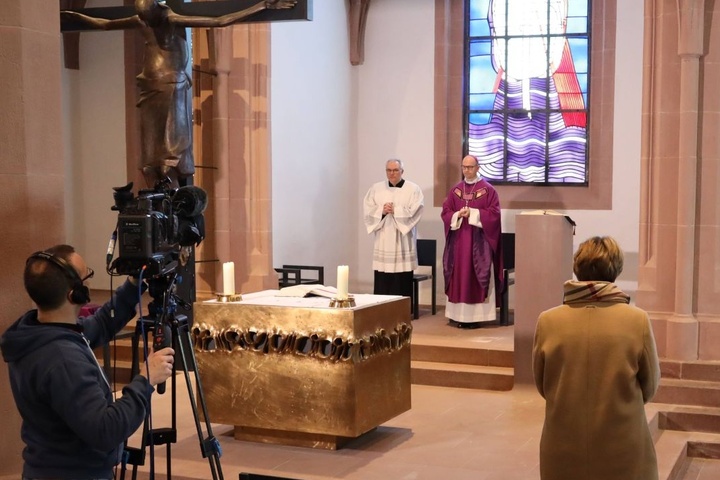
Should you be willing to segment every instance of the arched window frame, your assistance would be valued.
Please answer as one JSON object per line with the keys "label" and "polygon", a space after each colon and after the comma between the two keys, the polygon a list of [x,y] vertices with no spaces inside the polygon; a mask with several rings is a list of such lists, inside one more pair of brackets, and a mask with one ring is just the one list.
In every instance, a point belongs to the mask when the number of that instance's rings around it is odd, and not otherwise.
{"label": "arched window frame", "polygon": [[[520,209],[580,209],[603,210],[612,208],[612,165],[615,64],[615,46],[616,0],[593,0],[591,56],[591,82],[593,86],[593,94],[590,100],[589,139],[590,156],[587,187],[555,185],[543,186],[531,185],[496,185],[503,208]],[[454,0],[436,0],[435,47],[435,168],[434,205],[440,206],[450,188],[461,178],[460,163],[463,153],[464,130],[463,125],[464,103],[463,93],[465,37],[465,3]]]}
{"label": "arched window frame", "polygon": [[495,184],[573,185],[580,186],[587,185],[587,150],[590,49],[591,35],[591,0],[467,0],[466,5],[464,124],[464,152],[475,155],[481,160],[480,175]]}

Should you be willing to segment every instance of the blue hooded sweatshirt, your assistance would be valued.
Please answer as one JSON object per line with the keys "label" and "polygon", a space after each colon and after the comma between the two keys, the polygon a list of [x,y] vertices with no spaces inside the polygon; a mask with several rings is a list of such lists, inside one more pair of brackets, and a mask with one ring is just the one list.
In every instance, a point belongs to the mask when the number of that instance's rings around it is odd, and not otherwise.
{"label": "blue hooded sweatshirt", "polygon": [[29,311],[13,324],[0,338],[0,350],[8,366],[11,389],[22,418],[21,437],[26,446],[23,451],[24,465],[23,476],[30,478],[85,479],[113,478],[113,468],[117,464],[123,442],[143,424],[153,390],[145,377],[138,375],[122,390],[122,397],[114,401],[110,386],[91,349],[106,343],[134,317],[138,296],[137,288],[127,281],[116,292],[114,301],[115,315],[111,316],[111,302],[107,303],[92,316],[78,319],[77,325],[37,322],[37,310]]}

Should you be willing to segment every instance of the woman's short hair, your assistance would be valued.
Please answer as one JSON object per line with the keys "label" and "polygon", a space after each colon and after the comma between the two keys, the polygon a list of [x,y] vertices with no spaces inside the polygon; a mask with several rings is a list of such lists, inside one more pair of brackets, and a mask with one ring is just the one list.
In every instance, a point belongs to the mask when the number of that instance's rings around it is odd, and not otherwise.
{"label": "woman's short hair", "polygon": [[624,257],[623,253],[615,239],[608,236],[595,236],[584,241],[580,245],[574,255],[573,268],[573,272],[579,281],[599,281],[614,282],[621,273],[623,269]]}

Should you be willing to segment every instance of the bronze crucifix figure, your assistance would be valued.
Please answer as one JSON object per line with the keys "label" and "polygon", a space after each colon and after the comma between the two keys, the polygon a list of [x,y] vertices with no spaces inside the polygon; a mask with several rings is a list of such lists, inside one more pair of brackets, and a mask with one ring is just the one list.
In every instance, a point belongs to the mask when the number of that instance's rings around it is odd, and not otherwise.
{"label": "bronze crucifix figure", "polygon": [[[160,180],[168,179],[176,186],[180,180],[191,178],[195,171],[192,147],[192,130],[191,79],[188,72],[190,54],[187,42],[186,28],[199,27],[222,27],[242,22],[309,19],[308,0],[233,0],[187,3],[181,1],[135,0],[133,11],[123,7],[112,7],[61,11],[61,28],[63,32],[89,29],[102,30],[140,29],[145,42],[143,69],[136,79],[140,94],[137,105],[140,110],[141,163],[146,182],[151,188]],[[297,10],[290,15],[280,12]]]}

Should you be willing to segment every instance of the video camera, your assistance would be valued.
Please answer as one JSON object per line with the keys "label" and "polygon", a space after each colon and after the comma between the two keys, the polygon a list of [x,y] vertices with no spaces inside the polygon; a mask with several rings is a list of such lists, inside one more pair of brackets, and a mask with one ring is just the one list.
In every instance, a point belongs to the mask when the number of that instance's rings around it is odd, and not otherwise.
{"label": "video camera", "polygon": [[173,272],[177,268],[181,248],[200,244],[205,237],[203,213],[207,205],[207,194],[203,189],[193,186],[185,186],[175,189],[169,187],[170,182],[166,179],[158,182],[153,189],[139,190],[137,197],[132,193],[133,182],[125,186],[113,188],[115,204],[111,209],[119,212],[117,227],[108,250],[108,265],[112,258],[115,238],[119,244],[119,254],[109,267],[109,271],[114,271],[121,275],[139,275],[143,267],[146,266],[145,277],[163,275]]}

